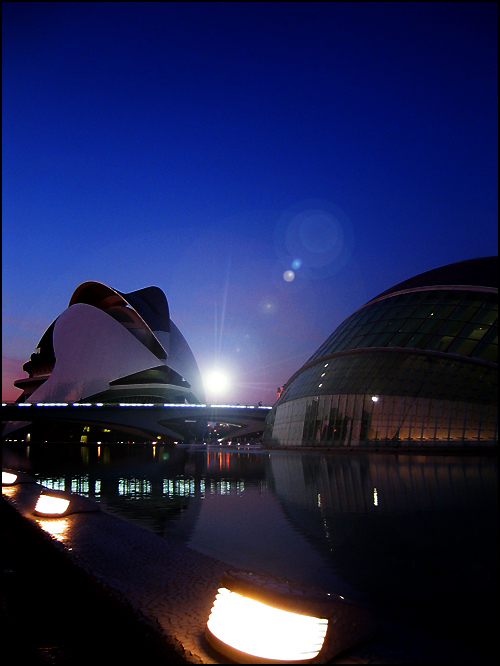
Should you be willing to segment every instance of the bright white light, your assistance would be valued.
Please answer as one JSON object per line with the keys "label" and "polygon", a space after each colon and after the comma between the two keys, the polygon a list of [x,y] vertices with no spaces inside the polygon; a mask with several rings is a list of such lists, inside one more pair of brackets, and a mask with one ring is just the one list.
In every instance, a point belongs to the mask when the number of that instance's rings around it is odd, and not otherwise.
{"label": "bright white light", "polygon": [[15,474],[8,472],[2,471],[2,485],[10,485],[14,484],[17,479],[17,474]]}
{"label": "bright white light", "polygon": [[295,275],[294,271],[290,270],[286,270],[283,274],[283,278],[286,282],[290,282],[294,280],[295,279]]}
{"label": "bright white light", "polygon": [[39,498],[36,505],[35,510],[37,513],[49,516],[62,515],[67,509],[70,502],[69,500],[61,497],[57,497],[52,495],[42,494]]}
{"label": "bright white light", "polygon": [[208,391],[215,394],[221,394],[225,392],[229,387],[230,383],[228,376],[223,371],[217,370],[213,370],[204,379],[204,383]]}
{"label": "bright white light", "polygon": [[379,397],[377,396],[372,396],[372,398],[371,398],[373,402],[377,402],[379,401]]}
{"label": "bright white light", "polygon": [[256,657],[286,661],[302,661],[314,658],[322,648],[328,625],[328,620],[299,614],[278,609],[231,591],[225,588],[219,588],[207,625],[210,632],[217,638],[228,646]]}

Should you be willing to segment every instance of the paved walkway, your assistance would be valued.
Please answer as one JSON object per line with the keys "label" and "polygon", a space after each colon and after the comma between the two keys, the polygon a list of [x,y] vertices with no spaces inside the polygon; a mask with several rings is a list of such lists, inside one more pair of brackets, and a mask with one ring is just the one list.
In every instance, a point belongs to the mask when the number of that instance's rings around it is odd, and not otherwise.
{"label": "paved walkway", "polygon": [[[142,661],[154,666],[167,663],[199,663],[210,664],[231,663],[212,652],[204,637],[205,624],[223,572],[228,568],[224,563],[190,549],[181,543],[163,539],[144,529],[102,511],[70,515],[62,519],[42,520],[33,518],[32,512],[41,487],[34,484],[24,484],[4,490],[3,512],[9,520],[3,522],[7,535],[7,549],[3,548],[4,564],[4,616],[17,643],[17,650],[30,652],[30,664],[84,664],[92,656],[107,654],[122,666]],[[379,635],[371,642],[338,655],[331,663],[341,664],[396,663],[477,663],[475,656],[454,653],[440,645],[423,642],[417,635],[405,633],[383,624]]]}

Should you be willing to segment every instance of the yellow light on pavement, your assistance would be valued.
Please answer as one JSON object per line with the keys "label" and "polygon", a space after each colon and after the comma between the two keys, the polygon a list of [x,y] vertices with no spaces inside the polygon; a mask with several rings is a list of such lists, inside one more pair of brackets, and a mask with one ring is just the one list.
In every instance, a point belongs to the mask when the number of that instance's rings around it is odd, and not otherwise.
{"label": "yellow light on pavement", "polygon": [[67,518],[61,518],[57,520],[49,519],[44,520],[39,517],[38,522],[42,529],[49,533],[53,537],[59,541],[63,542],[66,536],[68,531],[69,523]]}

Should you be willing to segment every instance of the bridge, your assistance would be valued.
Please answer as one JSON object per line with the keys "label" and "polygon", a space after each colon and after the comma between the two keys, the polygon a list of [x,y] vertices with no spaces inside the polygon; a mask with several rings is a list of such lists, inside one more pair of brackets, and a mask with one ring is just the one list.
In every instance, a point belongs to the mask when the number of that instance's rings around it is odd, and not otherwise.
{"label": "bridge", "polygon": [[266,418],[272,407],[259,405],[203,404],[112,403],[95,403],[83,402],[72,402],[2,403],[2,422],[6,425],[1,436],[5,438],[9,434],[14,438],[16,430],[29,424],[56,422],[60,423],[89,425],[118,430],[147,439],[172,438],[181,441],[204,436],[209,423],[223,424],[233,426],[225,433],[225,437],[248,436],[263,431]]}

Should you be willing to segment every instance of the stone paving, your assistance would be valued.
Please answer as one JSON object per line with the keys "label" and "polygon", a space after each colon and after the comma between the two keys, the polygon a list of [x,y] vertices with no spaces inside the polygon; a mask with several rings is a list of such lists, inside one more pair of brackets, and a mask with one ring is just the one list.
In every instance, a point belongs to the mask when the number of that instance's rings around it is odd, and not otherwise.
{"label": "stone paving", "polygon": [[[33,512],[41,487],[33,483],[25,483],[3,489],[3,497],[23,516],[40,530],[75,566],[84,571],[114,596],[132,609],[139,620],[145,623],[163,638],[178,656],[178,663],[200,663],[207,664],[230,663],[212,651],[204,636],[206,622],[223,574],[229,568],[227,564],[197,552],[178,541],[163,539],[140,527],[102,511],[71,514],[59,519],[44,519],[34,517]],[[334,657],[329,663],[341,664],[412,663],[476,663],[474,656],[454,653],[440,645],[422,640],[418,635],[407,633],[381,622],[381,629],[375,639],[363,645],[356,646]]]}

